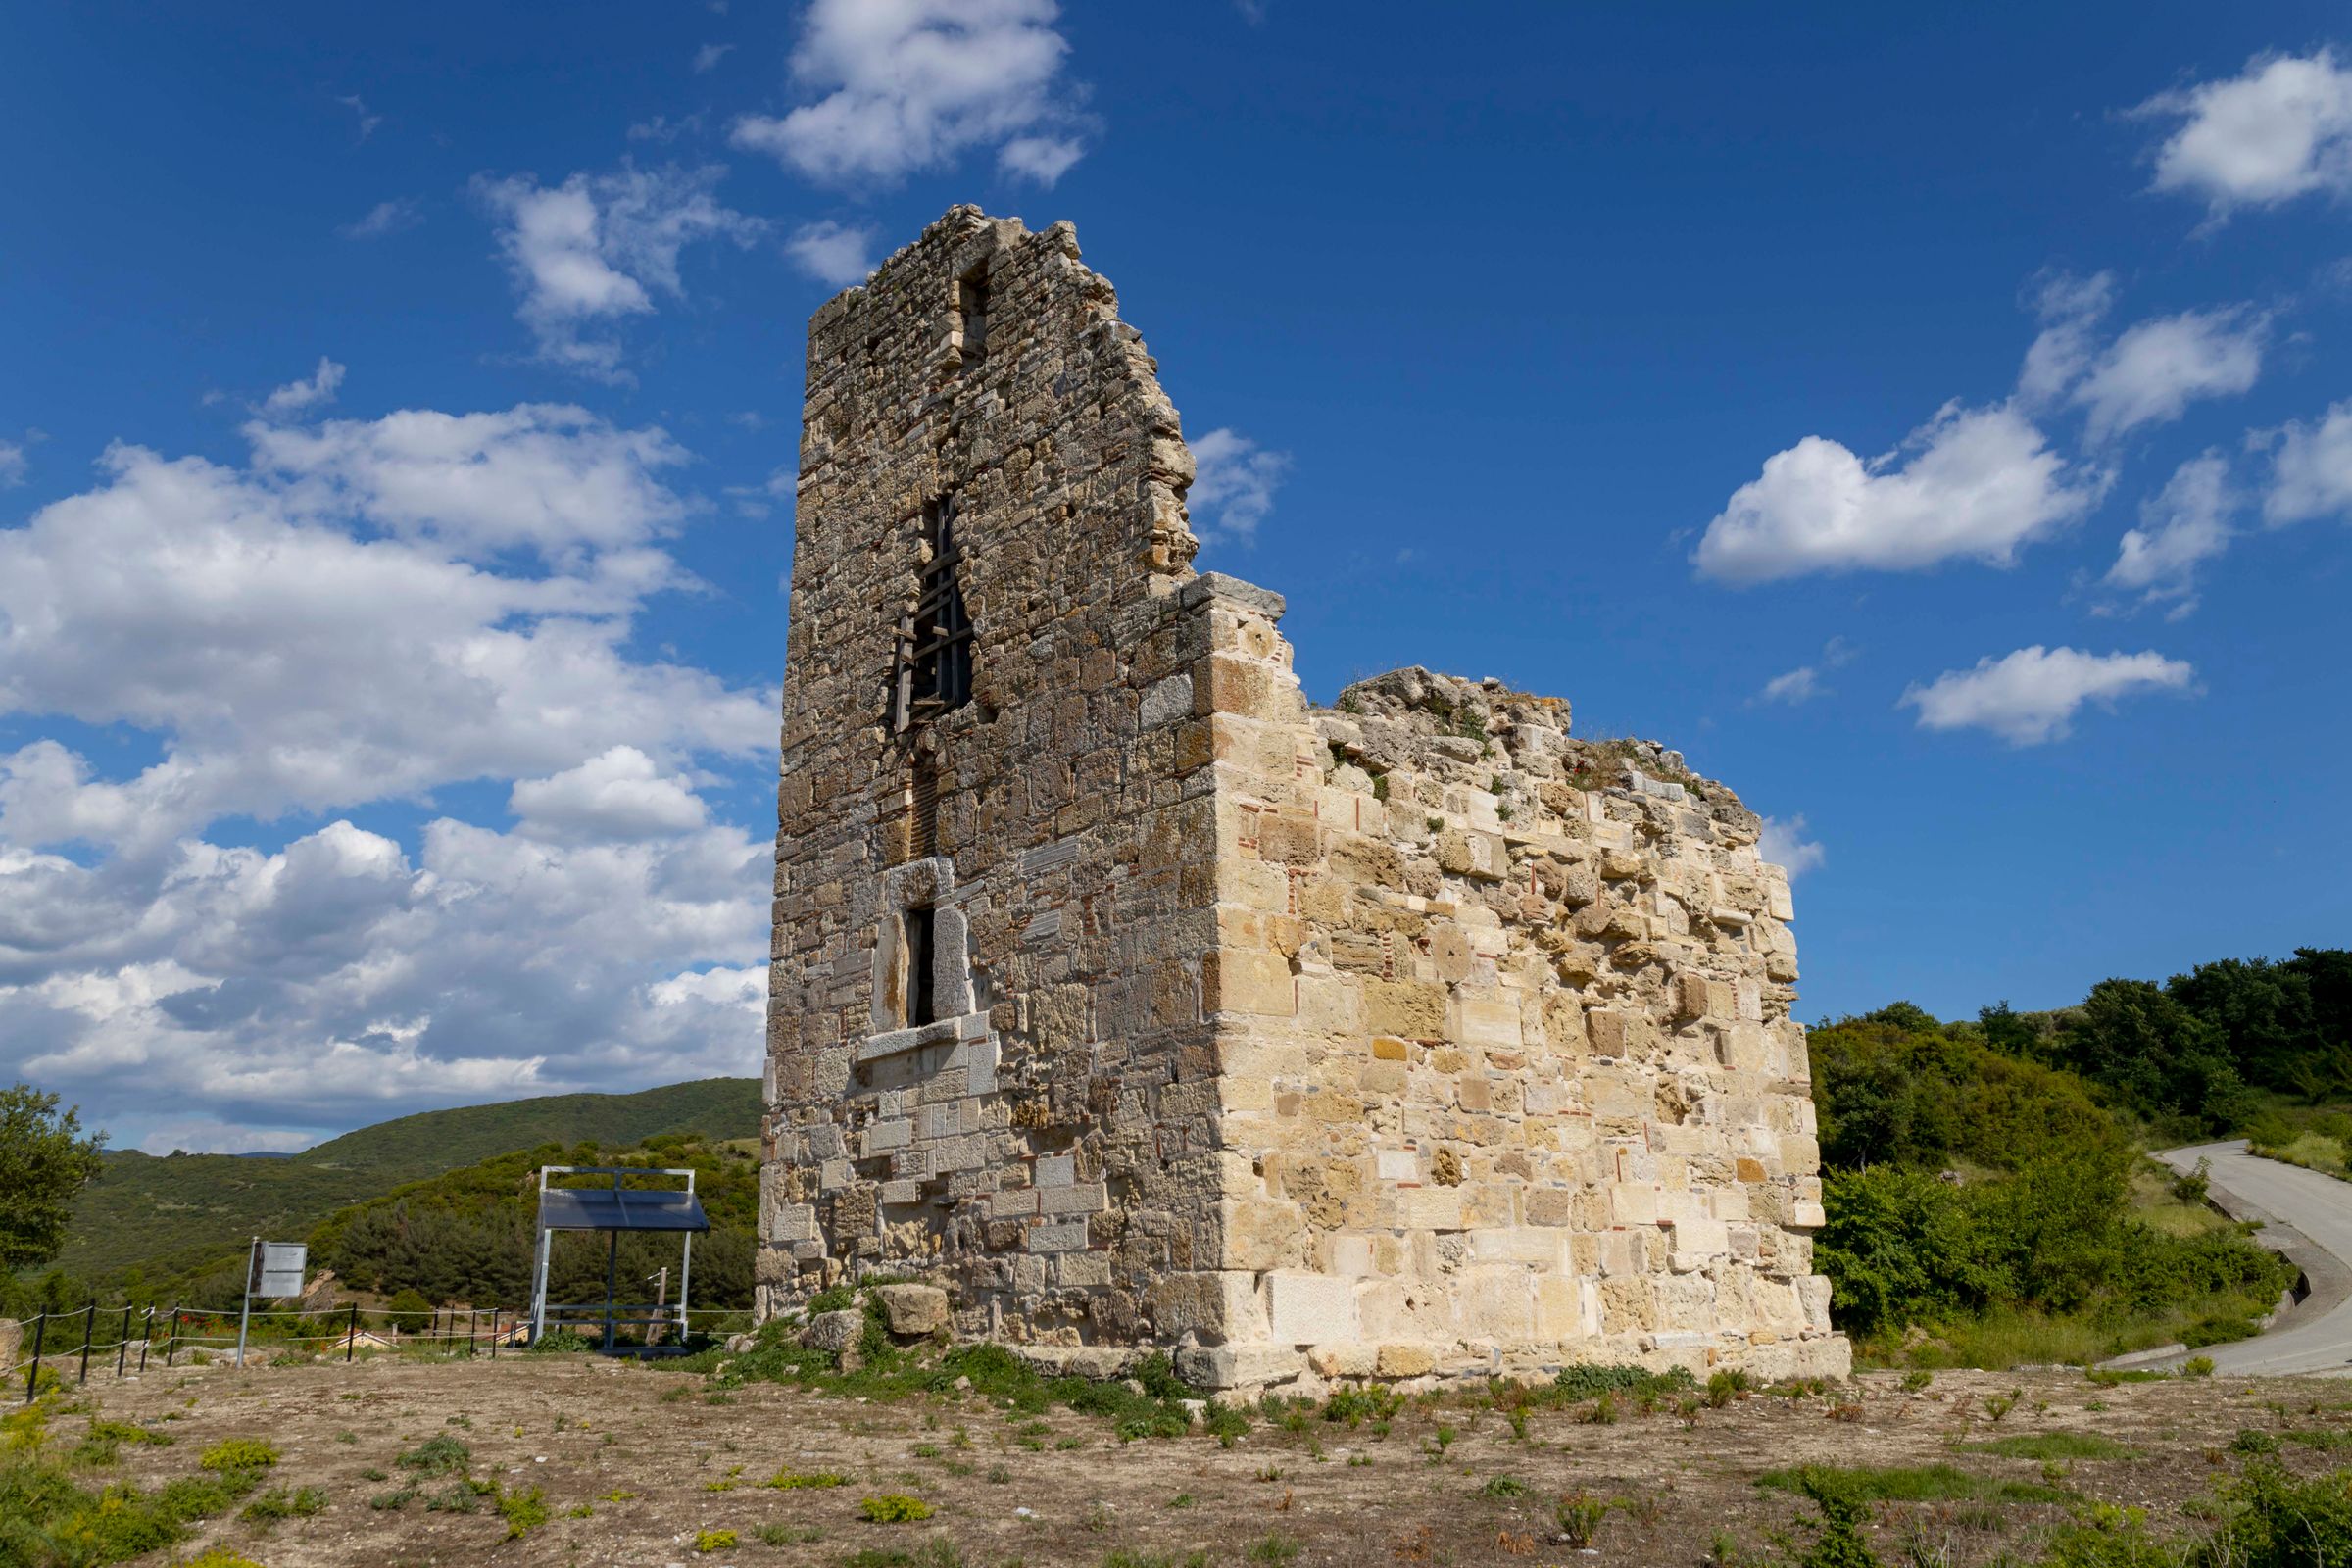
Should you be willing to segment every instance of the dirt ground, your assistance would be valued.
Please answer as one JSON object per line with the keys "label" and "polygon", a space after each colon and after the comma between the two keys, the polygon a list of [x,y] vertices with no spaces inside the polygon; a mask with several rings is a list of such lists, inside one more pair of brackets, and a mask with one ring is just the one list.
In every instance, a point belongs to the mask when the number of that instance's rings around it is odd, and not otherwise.
{"label": "dirt ground", "polygon": [[[721,1393],[701,1378],[579,1356],[151,1371],[128,1383],[95,1377],[52,1432],[70,1444],[93,1417],[148,1423],[175,1438],[169,1446],[125,1444],[105,1476],[151,1486],[193,1472],[202,1449],[227,1437],[266,1437],[283,1450],[269,1485],[321,1489],[324,1507],[267,1527],[229,1518],[156,1560],[175,1562],[218,1544],[275,1568],[463,1564],[741,1564],[1101,1565],[1115,1552],[1229,1564],[1557,1563],[1581,1558],[1552,1520],[1562,1493],[1616,1500],[1583,1561],[1694,1565],[1727,1548],[1749,1561],[1809,1538],[1810,1502],[1755,1483],[1767,1471],[1795,1464],[1948,1465],[2044,1496],[1881,1504],[1871,1541],[1886,1560],[1979,1565],[2004,1552],[2031,1561],[2047,1530],[2089,1501],[2139,1506],[2159,1534],[2200,1529],[2198,1504],[2263,1446],[2299,1473],[2331,1470],[2352,1456],[2284,1433],[2352,1432],[2352,1384],[2315,1379],[2175,1381],[2096,1387],[2079,1373],[1939,1373],[1928,1390],[1906,1392],[1895,1374],[1866,1374],[1825,1396],[1757,1395],[1685,1416],[1668,1407],[1596,1425],[1573,1410],[1537,1410],[1519,1437],[1503,1414],[1457,1399],[1404,1408],[1386,1435],[1317,1419],[1296,1432],[1259,1422],[1230,1448],[1204,1435],[1119,1444],[1106,1422],[1061,1409],[1031,1419],[969,1396],[875,1404],[762,1384]],[[471,1513],[427,1509],[448,1482],[417,1481],[397,1457],[439,1435],[468,1446],[472,1477],[510,1492],[541,1487],[552,1517],[515,1540],[489,1495]],[[2129,1448],[2104,1459],[2003,1456],[1960,1446],[2056,1433],[2095,1434]],[[920,1523],[867,1523],[859,1499],[891,1492],[920,1497],[934,1512]],[[831,1470],[847,1478],[838,1488],[769,1489],[770,1476]],[[697,1532],[733,1530],[738,1544],[698,1552]],[[1998,1423],[1985,1405],[2021,1391]],[[421,1488],[400,1507],[379,1505],[411,1484]]]}

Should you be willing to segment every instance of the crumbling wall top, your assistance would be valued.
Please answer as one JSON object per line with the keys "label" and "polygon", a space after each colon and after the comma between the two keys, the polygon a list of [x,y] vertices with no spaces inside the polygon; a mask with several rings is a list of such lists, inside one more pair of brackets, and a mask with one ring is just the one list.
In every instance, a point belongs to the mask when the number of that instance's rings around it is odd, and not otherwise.
{"label": "crumbling wall top", "polygon": [[1740,839],[1753,842],[1761,822],[1728,787],[1691,770],[1681,753],[1654,741],[1627,738],[1581,738],[1570,734],[1571,709],[1568,700],[1512,690],[1494,678],[1476,680],[1435,672],[1416,664],[1367,678],[1345,687],[1334,707],[1315,710],[1317,727],[1325,741],[1374,773],[1403,767],[1464,782],[1489,782],[1499,768],[1541,780],[1556,780],[1584,790],[1626,790],[1690,805]]}

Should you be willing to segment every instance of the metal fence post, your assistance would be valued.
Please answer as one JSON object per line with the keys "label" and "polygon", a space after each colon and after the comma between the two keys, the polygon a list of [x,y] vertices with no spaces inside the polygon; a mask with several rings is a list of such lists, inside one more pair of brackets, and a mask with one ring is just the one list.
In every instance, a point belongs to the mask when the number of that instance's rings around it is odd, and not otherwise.
{"label": "metal fence post", "polygon": [[153,1333],[153,1320],[156,1310],[152,1303],[147,1310],[146,1320],[143,1328],[141,1353],[139,1371],[143,1374],[152,1341]]}
{"label": "metal fence post", "polygon": [[500,1308],[494,1306],[491,1328],[491,1357],[494,1361],[498,1355],[500,1329]]}
{"label": "metal fence post", "polygon": [[469,1360],[476,1354],[476,1332],[478,1321],[478,1311],[468,1306],[468,1356]]}
{"label": "metal fence post", "polygon": [[44,1311],[35,1318],[36,1339],[27,1378],[25,1400],[29,1403],[34,1397],[41,1361],[46,1320],[48,1313]]}
{"label": "metal fence post", "polygon": [[346,1356],[347,1364],[352,1362],[356,1349],[356,1342],[358,1330],[358,1309],[356,1300],[350,1305],[346,1348],[347,1352]]}
{"label": "metal fence post", "polygon": [[176,1302],[172,1311],[172,1324],[166,1363],[169,1370],[173,1364],[179,1335],[181,1308]]}
{"label": "metal fence post", "polygon": [[118,1363],[117,1374],[119,1379],[122,1377],[126,1369],[127,1346],[127,1339],[133,1308],[127,1301],[122,1312],[122,1318],[118,1339]]}
{"label": "metal fence post", "polygon": [[94,1328],[95,1298],[93,1298],[85,1310],[84,1340],[81,1348],[78,1382],[82,1384],[86,1383],[92,1334]]}

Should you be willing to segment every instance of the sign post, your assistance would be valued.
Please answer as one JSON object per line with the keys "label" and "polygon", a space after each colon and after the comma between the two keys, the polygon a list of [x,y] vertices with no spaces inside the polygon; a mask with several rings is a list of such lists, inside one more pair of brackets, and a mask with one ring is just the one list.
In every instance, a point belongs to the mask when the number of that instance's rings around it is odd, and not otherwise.
{"label": "sign post", "polygon": [[257,1296],[271,1298],[298,1298],[303,1294],[307,1252],[306,1243],[265,1243],[257,1236],[252,1240],[245,1295],[241,1311],[236,1365],[244,1366],[252,1300]]}

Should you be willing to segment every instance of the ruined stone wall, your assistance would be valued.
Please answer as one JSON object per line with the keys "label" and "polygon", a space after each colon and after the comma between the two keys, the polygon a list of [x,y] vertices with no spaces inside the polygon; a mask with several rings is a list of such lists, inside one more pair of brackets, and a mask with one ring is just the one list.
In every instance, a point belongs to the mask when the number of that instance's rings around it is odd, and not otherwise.
{"label": "ruined stone wall", "polygon": [[[1180,1280],[1217,1250],[1209,1192],[1215,1111],[1199,968],[1213,934],[1213,792],[1187,671],[1207,651],[1208,597],[1186,587],[1194,545],[1180,510],[1192,464],[1137,334],[1118,320],[1111,287],[1082,265],[1066,223],[1039,234],[957,208],[811,321],[784,704],[759,1298],[769,1312],[859,1271],[916,1272],[953,1286],[961,1332],[1070,1344],[1145,1337],[1144,1287]],[[972,702],[902,732],[892,719],[894,638],[927,560],[922,509],[950,492],[958,498],[962,594],[976,632]],[[936,1022],[909,1028],[902,909],[934,908]],[[966,343],[965,289],[986,287],[985,344]]]}
{"label": "ruined stone wall", "polygon": [[1244,1383],[1281,1377],[1302,1349],[1321,1375],[1399,1375],[1590,1360],[1738,1364],[1766,1372],[1843,1373],[1847,1347],[1829,1330],[1827,1282],[1812,1271],[1809,1229],[1821,1222],[1818,1155],[1803,1031],[1788,1015],[1796,973],[1786,874],[1758,858],[1756,815],[1654,746],[1572,740],[1566,703],[1408,668],[1349,687],[1335,710],[1266,708],[1249,725],[1258,771],[1220,790],[1220,967],[1235,978],[1219,1015],[1226,1264],[1258,1286],[1229,1326],[1229,1348],[1195,1361]]}
{"label": "ruined stone wall", "polygon": [[[1598,1358],[1841,1371],[1805,1231],[1821,1218],[1786,878],[1756,858],[1756,817],[1657,749],[1570,739],[1566,704],[1409,670],[1357,685],[1330,711],[1301,698],[1274,593],[1193,572],[1182,501],[1193,467],[1149,356],[1062,224],[1039,234],[957,208],[811,321],[784,712],[759,1301],[770,1313],[862,1272],[914,1273],[951,1290],[957,1331],[1059,1351],[1161,1344],[1197,1382],[1248,1387],[1299,1374],[1402,1376]],[[970,704],[901,726],[892,707],[897,626],[921,587],[927,504],[956,495],[976,668]],[[909,1024],[908,907],[932,908],[934,1022]]]}

